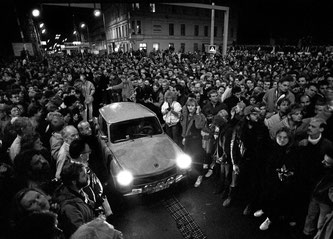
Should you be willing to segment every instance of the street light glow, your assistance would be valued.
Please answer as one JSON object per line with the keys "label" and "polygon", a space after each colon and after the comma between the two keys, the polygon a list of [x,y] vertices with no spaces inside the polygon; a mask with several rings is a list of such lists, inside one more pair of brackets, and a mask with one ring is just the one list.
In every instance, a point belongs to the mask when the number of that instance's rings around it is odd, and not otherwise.
{"label": "street light glow", "polygon": [[40,23],[39,26],[41,28],[45,27],[44,26],[44,23]]}
{"label": "street light glow", "polygon": [[42,29],[42,34],[45,34],[46,33],[46,29]]}
{"label": "street light glow", "polygon": [[32,12],[32,14],[35,18],[36,17],[40,16],[40,11],[38,9],[34,9]]}
{"label": "street light glow", "polygon": [[81,23],[80,27],[83,28],[85,28],[86,24],[85,26],[85,23]]}
{"label": "street light glow", "polygon": [[94,11],[94,15],[95,17],[99,17],[101,15],[101,11],[97,9],[95,10]]}

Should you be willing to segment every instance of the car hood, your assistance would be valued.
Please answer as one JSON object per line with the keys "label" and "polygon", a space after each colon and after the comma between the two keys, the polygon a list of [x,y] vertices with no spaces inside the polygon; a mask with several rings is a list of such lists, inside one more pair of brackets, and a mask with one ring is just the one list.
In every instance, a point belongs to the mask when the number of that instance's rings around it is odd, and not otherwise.
{"label": "car hood", "polygon": [[122,168],[128,170],[135,176],[142,176],[156,173],[167,170],[170,168],[174,167],[176,163],[176,159],[179,154],[184,154],[180,148],[166,135],[153,135],[155,136],[141,138],[112,145],[112,150],[116,159]]}

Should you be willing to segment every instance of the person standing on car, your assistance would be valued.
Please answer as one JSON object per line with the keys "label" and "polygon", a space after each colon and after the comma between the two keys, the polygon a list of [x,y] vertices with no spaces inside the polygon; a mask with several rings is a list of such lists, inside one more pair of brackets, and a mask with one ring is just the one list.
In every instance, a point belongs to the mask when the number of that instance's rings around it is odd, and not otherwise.
{"label": "person standing on car", "polygon": [[202,140],[201,131],[204,127],[206,123],[206,117],[201,112],[201,110],[196,100],[189,98],[186,103],[186,107],[183,111],[183,114],[181,118],[182,134],[183,139],[182,142],[184,146],[184,151],[191,156],[194,163],[195,170],[194,171],[198,176],[196,181],[194,185],[195,187],[199,187],[202,182],[203,176],[203,169],[204,151],[202,147]]}

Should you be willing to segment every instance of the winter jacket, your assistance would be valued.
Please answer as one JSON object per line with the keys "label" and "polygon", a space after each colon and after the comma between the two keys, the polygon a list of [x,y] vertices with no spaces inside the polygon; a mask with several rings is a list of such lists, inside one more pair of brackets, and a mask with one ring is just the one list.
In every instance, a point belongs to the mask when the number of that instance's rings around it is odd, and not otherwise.
{"label": "winter jacket", "polygon": [[[277,109],[276,104],[279,98],[283,98],[282,97],[290,100],[292,105],[294,102],[295,104],[295,98],[294,94],[290,91],[281,95],[278,94],[278,90],[275,88],[271,88],[273,89],[268,90],[263,97],[263,101],[266,105],[267,109],[267,112],[277,112]],[[285,95],[284,97],[282,96]]]}
{"label": "winter jacket", "polygon": [[183,110],[180,122],[182,127],[182,137],[185,138],[201,138],[201,129],[203,129],[206,123],[206,118],[202,113],[196,114],[192,115],[194,116],[189,116],[187,109],[183,109]]}
{"label": "winter jacket", "polygon": [[132,96],[134,92],[134,88],[132,83],[130,79],[127,79],[120,83],[120,84],[112,86],[112,88],[113,90],[117,90],[121,89],[122,91],[121,93],[123,100],[127,101]]}
{"label": "winter jacket", "polygon": [[94,203],[90,200],[89,200],[87,195],[83,192],[81,194],[72,190],[66,186],[62,186],[56,193],[55,198],[60,207],[58,214],[60,227],[63,229],[64,233],[67,238],[71,235],[82,225],[94,219],[95,218],[94,207]]}
{"label": "winter jacket", "polygon": [[[210,121],[209,123],[208,121],[209,125],[211,122],[214,116],[218,114],[219,111],[224,109],[225,110],[227,111],[228,109],[227,105],[225,103],[217,102],[215,106],[210,102],[207,102],[202,109],[202,113],[207,117],[207,120]],[[208,119],[209,117],[209,120]]]}
{"label": "winter jacket", "polygon": [[302,186],[304,190],[308,193],[312,193],[316,184],[317,184],[324,174],[325,169],[322,163],[325,153],[328,149],[333,147],[332,142],[322,137],[317,144],[313,144],[308,142],[307,146],[300,146],[300,161],[299,161]]}
{"label": "winter jacket", "polygon": [[333,206],[333,202],[331,201],[329,197],[330,197],[329,193],[333,194],[333,170],[331,169],[326,172],[325,173],[325,174],[320,180],[315,187],[314,191],[313,192],[313,197],[318,201],[325,204]]}
{"label": "winter jacket", "polygon": [[252,128],[249,128],[249,124],[248,120],[244,118],[238,122],[234,129],[232,136],[231,143],[231,159],[233,164],[239,165],[242,159],[250,160],[257,162],[262,162],[267,155],[270,141],[269,133],[267,127],[261,122],[255,123]]}

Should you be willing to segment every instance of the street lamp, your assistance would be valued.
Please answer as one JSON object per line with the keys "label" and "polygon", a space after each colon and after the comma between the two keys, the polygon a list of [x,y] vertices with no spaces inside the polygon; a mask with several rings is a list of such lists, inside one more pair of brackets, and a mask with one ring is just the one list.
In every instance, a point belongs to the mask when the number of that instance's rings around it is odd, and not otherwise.
{"label": "street lamp", "polygon": [[95,17],[97,17],[101,16],[101,11],[99,9],[95,9],[94,12],[93,12]]}
{"label": "street lamp", "polygon": [[40,23],[39,26],[40,29],[44,28],[45,24],[44,23]]}
{"label": "street lamp", "polygon": [[93,13],[95,17],[100,17],[102,14],[103,28],[105,36],[105,47],[107,51],[108,55],[109,54],[109,50],[107,44],[106,28],[105,22],[105,18],[104,13],[102,13],[100,9],[95,9]]}
{"label": "street lamp", "polygon": [[81,30],[82,29],[86,28],[87,30],[87,40],[90,44],[90,40],[89,31],[88,25],[84,24],[86,23],[81,23],[80,26]]}
{"label": "street lamp", "polygon": [[39,9],[36,9],[32,10],[32,15],[35,17],[39,17],[40,15],[40,10]]}
{"label": "street lamp", "polygon": [[[36,26],[33,18],[29,17],[30,20],[33,28],[34,33],[36,40],[37,55],[38,54],[40,56],[42,55],[41,44],[41,40],[38,27]],[[33,9],[31,13],[34,18],[38,18],[40,15],[40,10],[38,9]]]}

